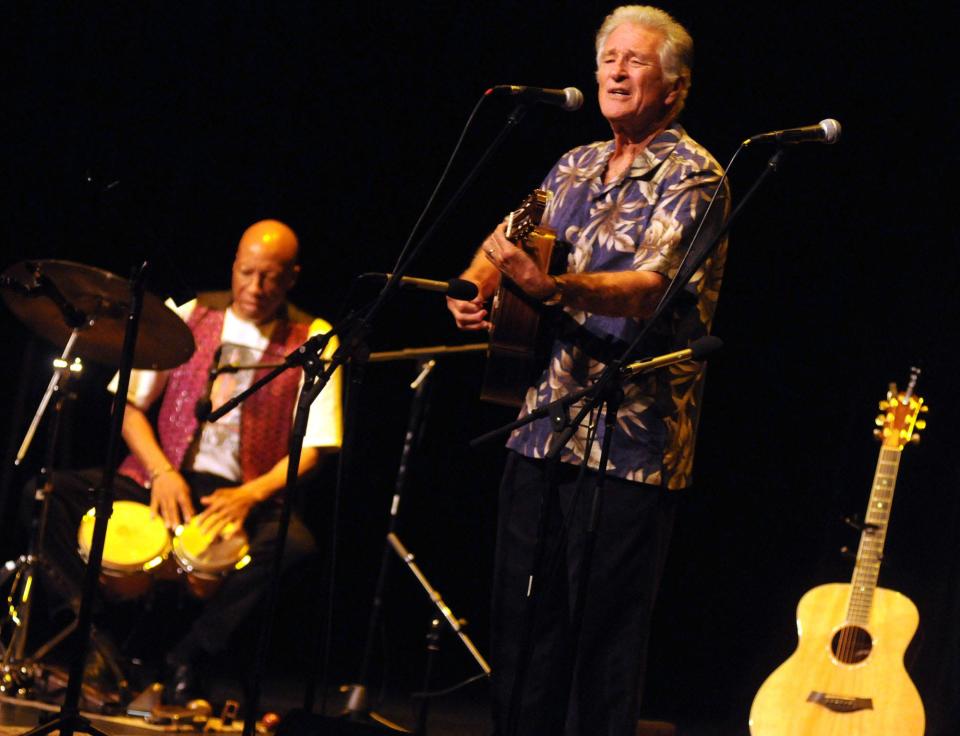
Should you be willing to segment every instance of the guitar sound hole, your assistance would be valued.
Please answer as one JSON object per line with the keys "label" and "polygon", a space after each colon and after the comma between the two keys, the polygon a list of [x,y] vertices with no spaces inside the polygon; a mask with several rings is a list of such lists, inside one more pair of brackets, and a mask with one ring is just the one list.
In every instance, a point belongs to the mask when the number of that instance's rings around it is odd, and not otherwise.
{"label": "guitar sound hole", "polygon": [[872,649],[872,639],[870,635],[865,629],[855,626],[846,626],[837,631],[833,638],[831,646],[834,654],[839,661],[849,664],[860,663],[868,657]]}

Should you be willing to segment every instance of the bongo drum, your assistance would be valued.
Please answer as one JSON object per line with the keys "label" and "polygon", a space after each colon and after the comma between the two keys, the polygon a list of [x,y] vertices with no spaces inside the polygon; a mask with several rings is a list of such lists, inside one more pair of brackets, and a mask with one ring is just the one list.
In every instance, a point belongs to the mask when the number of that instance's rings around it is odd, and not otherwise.
{"label": "bongo drum", "polygon": [[192,594],[201,599],[206,599],[214,594],[228,573],[246,566],[250,562],[248,538],[242,529],[228,539],[219,537],[214,538],[200,531],[197,517],[193,517],[188,523],[177,528],[172,543],[173,556],[181,572],[185,575],[187,586]]}
{"label": "bongo drum", "polygon": [[[146,505],[131,501],[115,501],[112,507],[112,514],[108,523],[99,579],[105,591],[112,597],[122,600],[130,600],[146,593],[152,585],[151,571],[162,563],[169,552],[170,546],[169,535],[161,519],[157,517],[151,518],[150,508]],[[78,542],[79,552],[84,561],[88,561],[95,521],[95,509],[91,509],[82,517],[78,532]]]}

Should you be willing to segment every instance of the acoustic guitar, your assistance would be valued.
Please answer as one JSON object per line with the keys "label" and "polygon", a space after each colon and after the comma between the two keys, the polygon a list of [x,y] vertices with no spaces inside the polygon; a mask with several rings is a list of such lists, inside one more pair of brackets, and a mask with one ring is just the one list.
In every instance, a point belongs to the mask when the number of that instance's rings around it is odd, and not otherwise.
{"label": "acoustic guitar", "polygon": [[798,648],[762,685],[752,704],[749,723],[751,736],[919,736],[924,733],[925,717],[921,699],[903,664],[904,653],[918,627],[919,617],[915,604],[898,592],[876,587],[902,449],[908,442],[920,440],[916,432],[926,425],[919,417],[928,407],[913,393],[919,371],[913,368],[908,388],[900,394],[892,383],[877,420],[881,446],[851,582],[823,585],[806,592],[797,607]]}
{"label": "acoustic guitar", "polygon": [[[540,329],[544,307],[540,302],[531,299],[510,280],[503,277],[492,301],[490,313],[491,331],[484,379],[480,399],[508,406],[519,407],[544,350],[545,339]],[[544,273],[550,270],[554,254],[555,235],[553,231],[540,225],[548,200],[549,192],[537,188],[507,218],[505,232],[507,239],[524,250]]]}

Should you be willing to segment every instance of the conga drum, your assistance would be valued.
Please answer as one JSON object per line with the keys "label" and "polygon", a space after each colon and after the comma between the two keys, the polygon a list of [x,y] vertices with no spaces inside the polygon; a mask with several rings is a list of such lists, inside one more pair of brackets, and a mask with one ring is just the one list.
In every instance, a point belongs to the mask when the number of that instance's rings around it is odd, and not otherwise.
{"label": "conga drum", "polygon": [[[170,549],[170,537],[161,519],[157,517],[151,518],[150,508],[146,505],[131,501],[115,501],[112,507],[112,515],[108,522],[99,579],[106,593],[115,599],[128,600],[141,596],[149,590],[152,584],[152,570],[162,564]],[[82,517],[78,532],[78,544],[80,556],[87,562],[91,548],[95,519],[95,509],[91,509]]]}
{"label": "conga drum", "polygon": [[173,556],[185,577],[188,589],[199,599],[206,599],[214,594],[228,573],[246,566],[250,562],[248,538],[242,528],[227,540],[219,536],[215,538],[201,531],[197,522],[197,517],[193,517],[188,523],[177,528],[172,543]]}

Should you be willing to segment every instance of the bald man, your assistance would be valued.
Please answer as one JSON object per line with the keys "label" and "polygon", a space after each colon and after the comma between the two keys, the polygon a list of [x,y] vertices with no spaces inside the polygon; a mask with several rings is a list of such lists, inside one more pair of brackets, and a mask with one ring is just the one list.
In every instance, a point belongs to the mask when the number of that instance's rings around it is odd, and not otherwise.
{"label": "bald man", "polygon": [[[176,310],[193,334],[197,349],[189,361],[170,371],[132,371],[122,431],[131,453],[119,467],[115,498],[142,502],[171,532],[187,522],[215,538],[229,539],[243,529],[249,538],[251,563],[226,577],[166,659],[166,702],[177,705],[203,695],[200,674],[206,660],[225,649],[231,636],[260,599],[270,579],[280,512],[278,493],[285,487],[290,429],[302,379],[301,370],[288,370],[215,423],[201,422],[199,406],[218,407],[266,374],[269,368],[224,372],[210,382],[210,369],[216,365],[248,366],[279,361],[312,335],[329,331],[330,325],[303,312],[286,300],[299,274],[297,237],[287,225],[275,220],[264,220],[249,227],[242,235],[233,264],[230,291],[204,293]],[[311,408],[299,469],[301,475],[315,467],[323,455],[337,451],[342,439],[339,374],[335,376]],[[80,517],[93,503],[85,488],[94,485],[90,471],[58,475],[54,486],[80,485],[74,492],[58,492],[53,514],[62,518],[57,524],[75,534]],[[307,556],[314,548],[312,535],[295,515],[289,528],[284,560],[285,568]],[[68,578],[78,581],[82,565],[71,539],[60,533],[61,543],[49,555]],[[155,425],[147,413],[159,404]],[[337,347],[332,340],[327,355]],[[116,391],[116,377],[109,390]]]}

